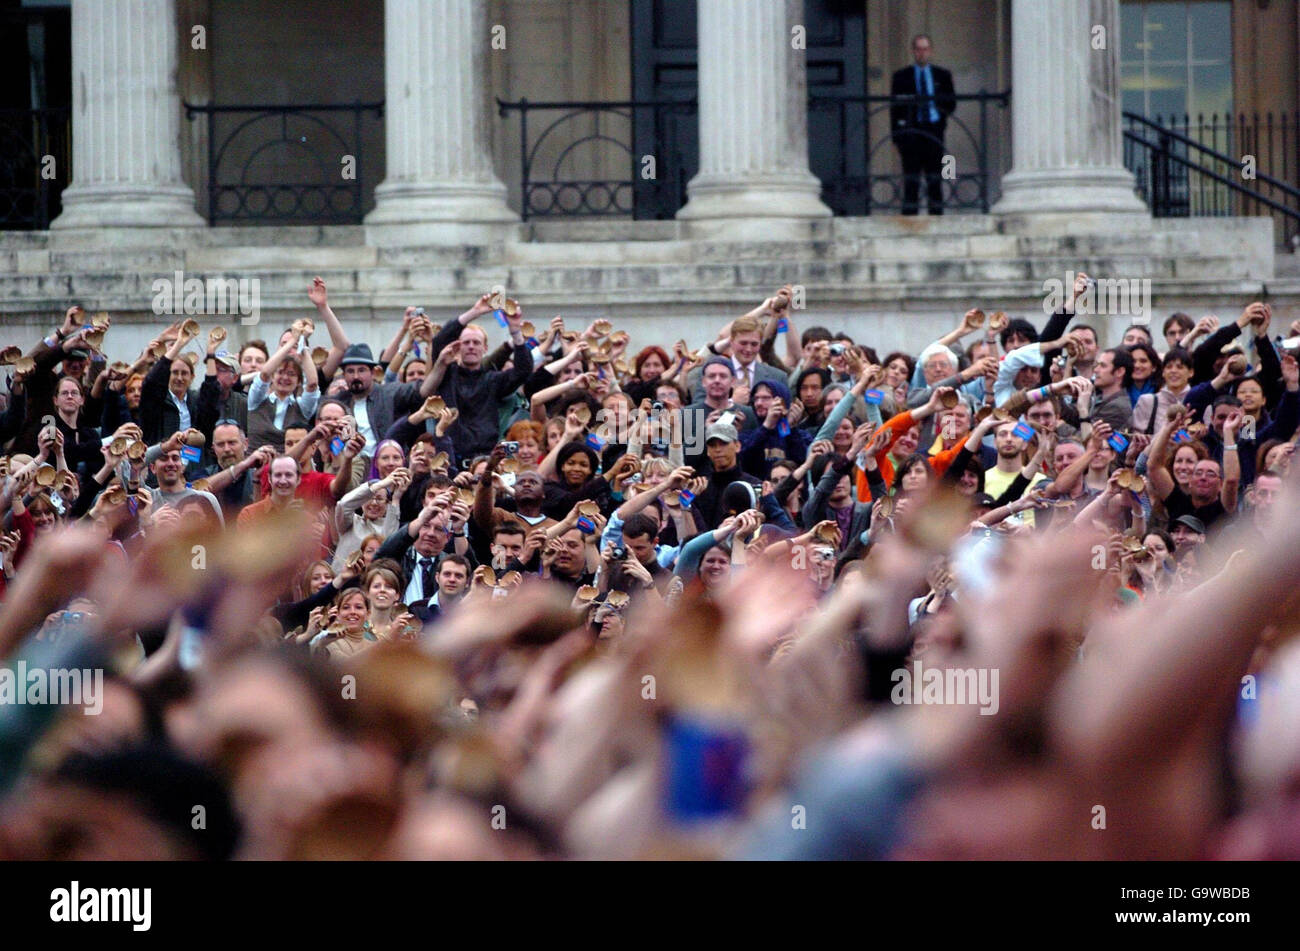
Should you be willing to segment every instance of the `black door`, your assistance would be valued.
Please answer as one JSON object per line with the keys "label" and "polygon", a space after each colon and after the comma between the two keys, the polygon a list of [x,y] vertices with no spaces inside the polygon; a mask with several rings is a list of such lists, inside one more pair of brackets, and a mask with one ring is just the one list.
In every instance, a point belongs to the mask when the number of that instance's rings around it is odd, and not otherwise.
{"label": "black door", "polygon": [[16,1],[0,2],[0,230],[43,229],[61,210],[60,195],[71,173],[69,119],[71,102],[71,54],[70,7],[49,6],[22,8]]}
{"label": "black door", "polygon": [[823,182],[823,200],[837,216],[869,214],[869,192],[865,186],[868,133],[867,106],[861,101],[845,101],[845,97],[866,96],[866,51],[865,6],[862,0],[803,0],[807,34],[807,63],[809,168]]}
{"label": "black door", "polygon": [[[834,101],[838,97],[866,94],[865,0],[805,0],[810,168],[823,182],[823,198],[836,214],[867,214],[868,193],[861,187],[843,187],[846,179],[864,183],[867,134],[865,104]],[[697,0],[631,0],[633,94],[636,101],[693,101],[697,94]],[[636,168],[636,218],[671,218],[686,201],[686,185],[699,168],[697,116],[693,108],[637,108],[634,124],[634,159],[650,154],[656,155],[657,180],[645,181]]]}
{"label": "black door", "polygon": [[[631,0],[631,12],[633,99],[640,103],[660,102],[684,105],[641,106],[634,109],[633,140],[634,217],[638,219],[671,219],[686,200],[686,184],[699,170],[699,147],[697,113],[694,103],[697,95],[697,0]],[[654,178],[644,177],[644,156],[654,156]]]}

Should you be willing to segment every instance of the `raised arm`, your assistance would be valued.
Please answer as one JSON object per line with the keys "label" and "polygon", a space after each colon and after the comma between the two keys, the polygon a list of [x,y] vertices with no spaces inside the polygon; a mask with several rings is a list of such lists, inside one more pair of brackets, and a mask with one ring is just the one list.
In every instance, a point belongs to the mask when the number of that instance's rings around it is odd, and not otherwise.
{"label": "raised arm", "polygon": [[401,345],[410,333],[416,310],[415,306],[407,306],[404,310],[402,321],[391,340],[380,353],[379,362],[390,364],[390,370],[396,371],[400,370],[401,362],[399,358],[404,357],[408,350]]}
{"label": "raised arm", "polygon": [[326,284],[323,279],[317,275],[308,294],[310,300],[316,307],[318,314],[326,326],[331,339],[331,348],[321,371],[323,377],[327,380],[332,379],[350,342],[340,322],[328,304]]}
{"label": "raised arm", "polygon": [[1300,506],[1293,477],[1258,539],[1226,537],[1223,549],[1244,548],[1242,556],[1233,558],[1222,573],[1175,598],[1150,599],[1138,610],[1111,615],[1110,623],[1088,637],[1100,644],[1071,675],[1056,699],[1053,719],[1066,749],[1076,752],[1080,768],[1120,775],[1137,763],[1150,767],[1152,750],[1179,750],[1194,731],[1204,738],[1205,754],[1223,737],[1245,674],[1266,625],[1289,623],[1278,610],[1294,601],[1294,580],[1300,570]]}
{"label": "raised arm", "polygon": [[1235,408],[1223,423],[1223,477],[1220,496],[1221,503],[1228,514],[1232,515],[1236,511],[1241,477],[1241,469],[1236,436],[1243,417],[1240,408]]}
{"label": "raised arm", "polygon": [[539,463],[538,470],[544,480],[555,478],[558,453],[565,443],[576,440],[585,428],[573,411],[573,407],[570,407],[565,420],[565,427],[562,439],[549,451],[544,459]]}
{"label": "raised arm", "polygon": [[615,513],[620,520],[625,521],[633,515],[642,511],[668,491],[681,489],[694,474],[694,470],[689,467],[679,466],[671,472],[667,478],[663,479],[656,485],[637,493],[621,505]]}
{"label": "raised arm", "polygon": [[542,389],[533,394],[530,401],[530,413],[531,419],[544,424],[547,420],[545,408],[550,401],[577,388],[588,389],[595,376],[592,372],[563,381]]}
{"label": "raised arm", "polygon": [[[1170,469],[1173,453],[1171,449],[1173,434],[1184,424],[1186,410],[1184,408],[1175,418],[1165,420],[1156,433],[1148,452],[1147,475],[1152,497],[1162,502],[1166,500],[1172,492],[1176,484]],[[1089,449],[1094,446],[1093,440],[1098,440],[1098,430],[1109,429],[1100,423],[1094,429],[1094,433],[1089,443]]]}
{"label": "raised arm", "polygon": [[297,333],[293,330],[291,338],[282,345],[270,355],[259,371],[259,379],[265,384],[270,384],[279,365],[296,352],[299,338]]}

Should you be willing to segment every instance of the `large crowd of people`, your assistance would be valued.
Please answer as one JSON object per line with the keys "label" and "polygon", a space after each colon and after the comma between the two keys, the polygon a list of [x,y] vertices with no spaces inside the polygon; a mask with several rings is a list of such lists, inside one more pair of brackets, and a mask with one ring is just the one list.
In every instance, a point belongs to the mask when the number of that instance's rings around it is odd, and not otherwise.
{"label": "large crowd of people", "polygon": [[[111,316],[71,307],[43,340],[3,347],[4,405],[0,423],[0,659],[0,856],[27,858],[652,858],[675,857],[1295,858],[1300,855],[1300,654],[1293,639],[1300,574],[1300,492],[1292,462],[1300,419],[1300,321],[1283,334],[1267,303],[1248,303],[1234,320],[1174,314],[1158,326],[1134,322],[1110,348],[1088,313],[1095,282],[1080,274],[1065,305],[1039,322],[973,307],[919,353],[808,322],[790,285],[694,341],[636,341],[607,321],[528,320],[519,302],[491,292],[442,326],[411,305],[391,341],[354,341],[317,277],[296,320],[276,338],[233,342],[220,318],[177,320],[137,355],[114,349]],[[69,670],[102,671],[102,689],[80,702],[58,701],[55,680]],[[46,671],[44,700],[31,695],[36,671]]]}

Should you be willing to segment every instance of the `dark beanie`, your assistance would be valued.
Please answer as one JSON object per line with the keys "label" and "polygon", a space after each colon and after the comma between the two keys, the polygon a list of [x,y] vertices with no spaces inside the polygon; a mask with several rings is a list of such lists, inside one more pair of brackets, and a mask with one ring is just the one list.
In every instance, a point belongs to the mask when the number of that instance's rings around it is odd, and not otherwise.
{"label": "dark beanie", "polygon": [[760,388],[767,388],[775,398],[779,398],[788,406],[791,401],[791,396],[789,388],[783,382],[772,380],[765,380],[755,383],[752,393],[756,394]]}

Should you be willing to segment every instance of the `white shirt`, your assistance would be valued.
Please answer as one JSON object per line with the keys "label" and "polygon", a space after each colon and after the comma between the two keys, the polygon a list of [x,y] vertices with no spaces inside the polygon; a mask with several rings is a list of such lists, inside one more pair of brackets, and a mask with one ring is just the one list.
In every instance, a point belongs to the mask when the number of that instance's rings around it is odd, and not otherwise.
{"label": "white shirt", "polygon": [[189,412],[187,400],[183,398],[178,398],[169,388],[168,395],[178,410],[179,420],[178,431],[184,431],[191,428],[192,424],[190,412]]}
{"label": "white shirt", "polygon": [[256,375],[249,390],[248,399],[248,409],[253,412],[264,402],[269,400],[275,408],[274,424],[277,429],[284,430],[287,410],[291,404],[296,403],[304,417],[309,419],[315,412],[320,400],[319,388],[313,391],[307,391],[297,397],[291,394],[281,399],[271,392],[269,383],[262,380],[261,375]]}
{"label": "white shirt", "polygon": [[437,556],[423,556],[418,554],[412,572],[412,576],[404,595],[404,603],[409,605],[428,596],[423,590],[423,581],[424,559],[428,557],[429,566],[436,566]]}
{"label": "white shirt", "polygon": [[742,364],[733,358],[732,363],[734,372],[738,383],[742,383],[749,387],[751,390],[755,381],[755,369],[757,361],[747,365]]}
{"label": "white shirt", "polygon": [[377,445],[377,439],[369,420],[367,404],[365,398],[352,402],[352,413],[357,425],[357,432],[366,437],[366,446],[363,452],[367,455],[373,456]]}

